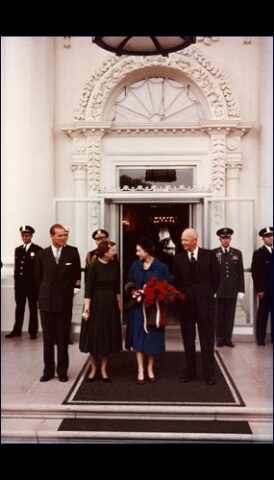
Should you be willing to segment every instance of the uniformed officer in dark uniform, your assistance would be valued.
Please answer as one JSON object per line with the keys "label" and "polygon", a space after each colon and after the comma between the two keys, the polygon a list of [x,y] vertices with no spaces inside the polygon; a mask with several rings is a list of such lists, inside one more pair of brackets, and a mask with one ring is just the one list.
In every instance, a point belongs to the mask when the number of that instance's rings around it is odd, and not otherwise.
{"label": "uniformed officer in dark uniform", "polygon": [[264,245],[254,252],[253,255],[251,269],[255,288],[259,303],[256,320],[256,337],[257,345],[264,346],[269,313],[271,313],[271,331],[272,343],[273,341],[272,308],[272,261],[273,239],[273,227],[265,227],[259,231],[259,234],[262,238]]}
{"label": "uniformed officer in dark uniform", "polygon": [[231,237],[234,232],[231,228],[223,227],[216,232],[221,243],[220,247],[213,250],[217,258],[220,268],[221,277],[216,297],[215,313],[216,327],[217,346],[221,347],[225,345],[231,347],[235,346],[232,341],[232,337],[237,298],[242,299],[244,296],[244,273],[242,255],[240,250],[230,247]]}
{"label": "uniformed officer in dark uniform", "polygon": [[[92,237],[95,241],[97,246],[103,241],[107,240],[109,236],[108,232],[106,230],[102,229],[98,229],[93,232]],[[97,257],[97,248],[87,253],[86,258],[86,263],[85,267],[88,268],[93,262]]]}
{"label": "uniformed officer in dark uniform", "polygon": [[18,337],[21,336],[25,310],[26,300],[28,299],[29,310],[30,312],[28,332],[30,336],[30,339],[37,339],[38,323],[37,296],[37,289],[34,277],[34,264],[36,253],[43,248],[31,242],[35,232],[34,228],[28,225],[23,225],[19,230],[21,233],[23,244],[15,249],[15,267],[14,271],[15,291],[15,300],[16,304],[15,317],[15,323],[12,331],[6,335],[6,338]]}

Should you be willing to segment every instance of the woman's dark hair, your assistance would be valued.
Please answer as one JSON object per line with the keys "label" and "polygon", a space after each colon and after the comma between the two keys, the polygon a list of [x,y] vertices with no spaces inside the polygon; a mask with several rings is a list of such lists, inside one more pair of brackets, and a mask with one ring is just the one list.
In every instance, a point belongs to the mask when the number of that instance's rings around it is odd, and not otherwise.
{"label": "woman's dark hair", "polygon": [[142,246],[140,247],[150,255],[153,256],[154,254],[155,249],[153,244],[151,240],[147,237],[141,237],[139,241],[138,240],[137,245]]}
{"label": "woman's dark hair", "polygon": [[100,243],[97,249],[97,257],[101,258],[102,257],[106,254],[111,247],[115,245],[115,242],[110,241],[106,240]]}

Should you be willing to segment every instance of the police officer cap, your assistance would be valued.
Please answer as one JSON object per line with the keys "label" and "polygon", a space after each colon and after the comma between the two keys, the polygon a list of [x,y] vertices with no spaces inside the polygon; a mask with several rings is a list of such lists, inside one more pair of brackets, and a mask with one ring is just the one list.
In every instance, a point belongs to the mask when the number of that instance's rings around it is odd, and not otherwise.
{"label": "police officer cap", "polygon": [[258,236],[265,237],[263,236],[273,235],[273,227],[268,227],[270,226],[266,227],[260,230],[258,234],[260,235]]}
{"label": "police officer cap", "polygon": [[225,228],[222,228],[218,230],[217,229],[216,235],[217,235],[222,238],[230,237],[234,232],[231,228],[223,227]]}
{"label": "police officer cap", "polygon": [[36,232],[35,231],[34,228],[28,225],[24,225],[20,227],[19,230],[22,233],[28,233],[32,234]]}
{"label": "police officer cap", "polygon": [[92,238],[95,239],[96,239],[96,237],[104,235],[104,236],[109,237],[109,235],[107,231],[103,229],[98,229],[94,231],[92,235]]}

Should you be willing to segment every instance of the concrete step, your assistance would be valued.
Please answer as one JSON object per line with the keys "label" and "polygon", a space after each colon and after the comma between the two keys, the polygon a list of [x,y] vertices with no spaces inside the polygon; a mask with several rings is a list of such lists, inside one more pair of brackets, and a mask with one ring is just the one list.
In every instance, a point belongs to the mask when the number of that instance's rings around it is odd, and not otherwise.
{"label": "concrete step", "polygon": [[[145,407],[141,406],[94,405],[90,406],[78,405],[35,405],[31,407],[18,405],[3,405],[2,412],[2,443],[19,442],[43,443],[54,442],[111,442],[164,442],[192,442],[199,443],[219,441],[223,442],[272,443],[272,410],[265,408],[227,407],[190,407],[156,406]],[[59,426],[63,419],[119,420],[140,420],[144,422],[154,420],[160,420],[164,426],[165,422],[193,421],[247,421],[251,427],[253,434],[213,433],[192,433],[161,431],[154,432],[146,431],[139,431],[129,432],[108,430],[107,425],[100,431],[58,431]]]}

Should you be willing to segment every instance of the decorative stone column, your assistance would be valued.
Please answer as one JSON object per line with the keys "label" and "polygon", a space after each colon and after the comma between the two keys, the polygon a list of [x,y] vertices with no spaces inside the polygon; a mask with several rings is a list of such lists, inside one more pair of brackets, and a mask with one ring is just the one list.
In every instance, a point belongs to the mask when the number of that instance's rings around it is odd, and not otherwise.
{"label": "decorative stone column", "polygon": [[[259,181],[260,189],[259,194],[258,229],[268,225],[272,225],[273,221],[273,37],[260,37],[260,95],[260,143],[259,174]],[[257,235],[258,245],[262,245]]]}
{"label": "decorative stone column", "polygon": [[[226,153],[226,133],[219,129],[209,130],[209,134],[211,135],[211,148],[212,166],[211,164],[212,172],[212,186],[213,194],[216,198],[225,196],[225,175]],[[211,215],[209,216],[211,224],[209,230],[211,233],[210,244],[214,245],[216,241],[215,231],[222,226],[224,221],[225,209],[224,205],[221,201],[219,202],[215,202],[213,203]]]}
{"label": "decorative stone column", "polygon": [[[2,300],[1,304],[2,330],[6,331],[11,330],[14,322],[14,291],[13,284],[14,248],[21,243],[19,228],[21,224],[29,224],[35,228],[34,242],[45,248],[49,243],[49,229],[54,221],[54,215],[52,201],[54,194],[54,136],[53,132],[54,122],[54,37],[1,37],[2,54],[1,58],[2,66],[2,180],[4,187],[1,192],[2,218],[2,246],[1,259],[4,264],[1,273],[2,279],[1,286]],[[26,331],[28,324],[27,320],[23,327]]]}

